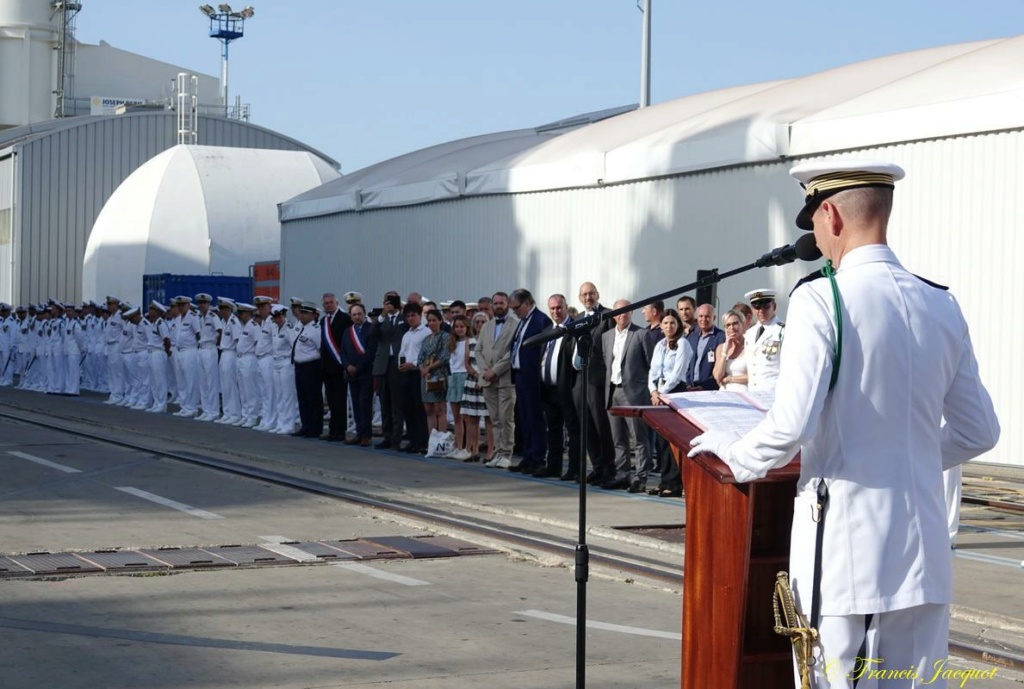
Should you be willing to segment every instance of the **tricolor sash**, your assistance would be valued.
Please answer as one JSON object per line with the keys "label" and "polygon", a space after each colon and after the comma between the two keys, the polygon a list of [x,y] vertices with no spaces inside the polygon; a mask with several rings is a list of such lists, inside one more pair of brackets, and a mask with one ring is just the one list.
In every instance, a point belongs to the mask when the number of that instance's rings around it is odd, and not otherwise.
{"label": "tricolor sash", "polygon": [[333,321],[334,316],[329,315],[322,321],[323,329],[327,335],[325,339],[329,352],[336,363],[341,364],[341,358],[340,349],[335,340],[331,326]]}
{"label": "tricolor sash", "polygon": [[357,331],[357,327],[354,325],[349,328],[349,331],[352,343],[355,350],[359,356],[363,356],[366,351],[362,343],[359,335]]}

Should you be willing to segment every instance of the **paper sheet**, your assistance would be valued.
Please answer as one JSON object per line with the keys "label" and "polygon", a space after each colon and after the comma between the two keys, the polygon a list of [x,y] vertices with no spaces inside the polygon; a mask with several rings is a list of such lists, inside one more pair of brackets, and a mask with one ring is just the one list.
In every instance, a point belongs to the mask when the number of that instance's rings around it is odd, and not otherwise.
{"label": "paper sheet", "polygon": [[668,400],[668,404],[703,430],[714,429],[726,430],[731,429],[743,434],[747,433],[763,420],[767,410],[745,394],[740,392],[718,390],[676,393],[664,396]]}

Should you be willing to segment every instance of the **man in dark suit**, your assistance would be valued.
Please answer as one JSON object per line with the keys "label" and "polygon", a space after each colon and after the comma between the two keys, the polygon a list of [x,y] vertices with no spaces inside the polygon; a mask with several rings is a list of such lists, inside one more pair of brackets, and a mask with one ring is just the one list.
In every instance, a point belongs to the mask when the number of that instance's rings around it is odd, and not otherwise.
{"label": "man in dark suit", "polygon": [[331,416],[328,434],[322,438],[329,441],[344,441],[347,427],[347,382],[341,360],[341,345],[347,329],[351,326],[352,322],[349,316],[339,308],[338,300],[333,293],[324,293],[323,298],[324,316],[321,322],[322,335],[321,340],[321,357],[324,387]]}
{"label": "man in dark suit", "polygon": [[512,379],[516,390],[516,402],[522,434],[523,459],[520,464],[510,466],[509,470],[532,474],[545,466],[546,444],[546,430],[541,397],[541,363],[542,347],[522,347],[523,341],[551,327],[551,319],[537,308],[532,294],[527,289],[516,289],[509,297],[509,308],[520,320],[512,341],[511,354]]}
{"label": "man in dark suit", "polygon": [[362,446],[370,446],[372,442],[373,398],[373,385],[372,368],[378,346],[377,333],[374,327],[367,319],[365,308],[361,302],[349,305],[349,315],[352,320],[352,325],[345,333],[342,340],[342,362],[352,399],[356,435],[345,440],[345,444],[358,444]]}
{"label": "man in dark suit", "polygon": [[692,347],[695,354],[687,374],[687,386],[689,390],[717,390],[719,386],[713,375],[715,360],[715,353],[717,346],[725,341],[725,333],[715,325],[715,310],[711,304],[703,304],[697,308],[697,324],[688,335],[687,339]]}
{"label": "man in dark suit", "polygon": [[[614,317],[615,327],[602,335],[602,353],[607,374],[607,391],[605,407],[645,405],[650,403],[648,387],[649,360],[647,353],[647,332],[632,323],[632,312],[627,312]],[[630,493],[645,492],[647,477],[652,465],[647,439],[646,425],[641,419],[609,415],[609,420],[615,451],[614,475],[600,486],[609,489],[628,489]],[[618,300],[612,308],[617,309],[629,304],[628,300]],[[636,461],[631,463],[631,443],[635,448]]]}
{"label": "man in dark suit", "polygon": [[[601,352],[601,335],[615,326],[613,320],[605,320],[592,333],[593,342],[586,389],[582,390],[582,377],[577,378],[575,397],[581,419],[585,400],[589,416],[587,432],[585,440],[593,470],[586,479],[589,483],[599,485],[614,478],[614,447],[606,407],[606,375],[604,361]],[[606,310],[599,302],[600,296],[596,286],[590,282],[585,282],[580,286],[579,299],[584,309],[583,317]]]}
{"label": "man in dark suit", "polygon": [[381,406],[383,440],[375,446],[379,449],[396,449],[400,447],[403,430],[403,422],[401,410],[401,377],[398,368],[398,353],[406,325],[401,313],[402,304],[398,293],[393,291],[385,294],[381,313],[376,326],[378,345],[372,369]]}
{"label": "man in dark suit", "polygon": [[[544,345],[541,363],[541,400],[547,428],[547,463],[543,468],[534,472],[535,477],[558,477],[562,480],[578,480],[581,443],[579,418],[573,396],[577,373],[572,364],[574,340],[565,337],[552,340]],[[570,321],[567,302],[562,294],[554,294],[547,300],[548,312],[555,326],[565,327]],[[566,434],[568,438],[569,459],[566,474],[561,474]]]}

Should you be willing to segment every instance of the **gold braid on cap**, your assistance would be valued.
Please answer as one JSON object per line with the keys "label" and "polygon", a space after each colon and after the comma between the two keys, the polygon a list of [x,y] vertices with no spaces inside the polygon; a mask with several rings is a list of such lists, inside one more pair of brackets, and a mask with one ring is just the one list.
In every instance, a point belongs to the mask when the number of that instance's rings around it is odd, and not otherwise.
{"label": "gold braid on cap", "polygon": [[845,171],[822,175],[812,180],[806,187],[806,198],[809,200],[823,192],[838,191],[843,189],[878,185],[882,185],[894,188],[894,177],[890,174],[870,172]]}

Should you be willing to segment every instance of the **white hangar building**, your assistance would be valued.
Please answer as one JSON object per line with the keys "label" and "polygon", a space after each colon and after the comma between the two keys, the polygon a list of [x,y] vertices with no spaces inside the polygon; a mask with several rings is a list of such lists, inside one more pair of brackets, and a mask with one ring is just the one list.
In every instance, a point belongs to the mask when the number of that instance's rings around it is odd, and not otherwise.
{"label": "white hangar building", "polygon": [[[528,130],[458,141],[384,161],[282,203],[282,293],[314,295],[328,287],[339,290],[357,289],[375,299],[389,289],[419,291],[435,299],[468,298],[525,285],[541,300],[554,292],[565,292],[574,304],[577,286],[586,279],[597,283],[604,302],[653,294],[693,280],[698,269],[739,267],[800,235],[793,222],[803,197],[787,171],[794,163],[836,156],[890,159],[907,169],[907,178],[898,184],[889,240],[910,271],[951,287],[965,309],[980,363],[1005,429],[1001,443],[983,460],[1024,465],[1024,428],[1012,421],[1024,416],[1024,362],[1011,348],[1024,341],[1024,321],[1004,305],[1024,292],[1024,273],[1017,265],[1024,253],[1020,224],[1024,203],[1024,36],[941,47],[874,59],[812,75],[694,95],[598,121],[558,135]],[[719,313],[760,285],[786,292],[815,265],[793,265],[743,274],[718,286]]]}
{"label": "white hangar building", "polygon": [[112,194],[95,221],[84,253],[82,298],[102,301],[105,295],[115,295],[138,305],[143,297],[143,275],[166,273],[185,275],[248,275],[253,262],[278,260],[280,248],[280,230],[276,210],[277,202],[338,177],[337,170],[311,152],[209,146],[177,145],[153,157],[132,173]]}
{"label": "white hangar building", "polygon": [[[90,234],[103,206],[122,182],[151,158],[177,145],[177,113],[165,110],[105,116],[84,116],[51,120],[0,131],[0,301],[20,303],[50,299],[82,300],[83,262]],[[200,145],[252,149],[263,149],[309,153],[329,168],[337,169],[340,165],[330,157],[287,136],[244,121],[215,116],[197,116],[198,141]],[[297,187],[288,185],[280,198],[285,198]],[[310,187],[329,177],[309,181]]]}

